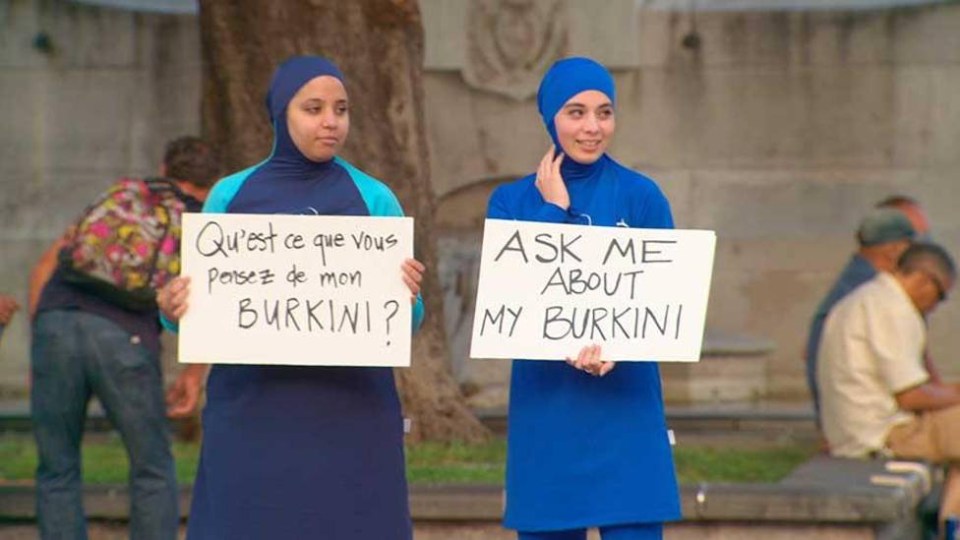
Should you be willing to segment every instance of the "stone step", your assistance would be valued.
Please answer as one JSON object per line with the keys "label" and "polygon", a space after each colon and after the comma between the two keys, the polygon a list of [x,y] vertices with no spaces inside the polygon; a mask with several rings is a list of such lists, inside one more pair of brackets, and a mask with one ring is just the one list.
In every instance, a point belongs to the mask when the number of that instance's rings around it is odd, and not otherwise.
{"label": "stone step", "polygon": [[[668,427],[678,432],[726,432],[755,433],[788,432],[816,434],[816,427],[812,407],[806,403],[749,403],[728,403],[685,405],[669,405],[664,408]],[[506,433],[507,416],[505,407],[496,407],[476,410],[477,414],[481,421],[496,433]]]}
{"label": "stone step", "polygon": [[[812,408],[806,403],[762,403],[727,403],[687,405],[669,405],[664,409],[668,426],[676,432],[708,434],[713,432],[720,433],[779,433],[816,434]],[[0,431],[31,431],[29,404],[26,400],[0,402]],[[507,422],[505,407],[475,409],[480,420],[497,434],[505,434]],[[99,403],[94,399],[89,407],[86,430],[92,432],[110,431],[112,427]],[[181,422],[175,421],[175,426]]]}

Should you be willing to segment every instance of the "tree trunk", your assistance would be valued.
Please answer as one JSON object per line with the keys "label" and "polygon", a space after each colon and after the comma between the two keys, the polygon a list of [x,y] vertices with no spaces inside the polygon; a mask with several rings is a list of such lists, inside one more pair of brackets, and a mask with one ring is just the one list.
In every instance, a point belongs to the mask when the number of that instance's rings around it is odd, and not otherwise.
{"label": "tree trunk", "polygon": [[266,89],[275,67],[290,55],[313,54],[330,57],[345,75],[351,110],[351,131],[344,150],[345,159],[390,185],[408,214],[415,217],[417,257],[429,268],[422,287],[427,317],[413,344],[412,368],[396,370],[406,416],[414,420],[410,440],[482,440],[490,435],[467,407],[449,367],[449,350],[443,325],[441,290],[437,275],[436,241],[433,231],[435,201],[430,178],[423,106],[423,32],[417,0],[202,0],[200,14],[204,66],[202,115],[204,136],[222,149],[226,170],[238,170],[258,162],[269,153],[272,135],[264,103]]}

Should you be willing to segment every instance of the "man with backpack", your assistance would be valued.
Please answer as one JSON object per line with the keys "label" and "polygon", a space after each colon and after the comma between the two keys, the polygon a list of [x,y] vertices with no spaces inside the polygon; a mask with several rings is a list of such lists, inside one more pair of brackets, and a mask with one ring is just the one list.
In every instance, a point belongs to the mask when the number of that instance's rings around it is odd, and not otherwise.
{"label": "man with backpack", "polygon": [[180,221],[183,211],[198,211],[218,176],[218,160],[211,146],[196,137],[182,137],[167,144],[159,179],[121,179],[97,199],[44,254],[31,273],[29,307],[33,325],[31,360],[31,413],[39,457],[37,473],[37,517],[42,538],[86,538],[82,493],[80,450],[88,402],[95,394],[127,448],[130,463],[131,539],[174,539],[178,528],[177,490],[164,397],[160,353],[160,327],[154,299],[155,291],[179,271]]}

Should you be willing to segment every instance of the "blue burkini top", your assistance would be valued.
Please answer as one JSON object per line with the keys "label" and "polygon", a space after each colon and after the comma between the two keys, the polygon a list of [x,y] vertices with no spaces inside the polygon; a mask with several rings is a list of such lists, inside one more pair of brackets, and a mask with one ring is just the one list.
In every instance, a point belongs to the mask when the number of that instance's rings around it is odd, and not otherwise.
{"label": "blue burkini top", "polygon": [[[549,531],[608,525],[660,522],[678,519],[681,514],[672,453],[665,422],[658,364],[651,362],[621,362],[605,377],[596,377],[573,368],[562,361],[517,360],[513,362],[509,410],[505,526],[523,531]],[[560,168],[572,202],[568,211],[545,201],[534,183],[535,174],[497,188],[490,198],[488,218],[588,225],[648,228],[673,228],[673,221],[667,199],[652,179],[624,167],[606,155],[588,166],[565,157]],[[575,57],[555,63],[541,85],[538,100],[548,131],[556,143],[553,118],[567,100],[584,90],[598,89],[614,100],[613,83],[606,69],[591,60]]]}
{"label": "blue burkini top", "polygon": [[[409,540],[411,533],[403,452],[403,424],[392,368],[214,365],[207,382],[207,403],[203,413],[204,439],[187,534],[192,539],[249,538],[293,539],[314,538],[389,539]],[[298,57],[280,65],[267,98],[275,133],[274,151],[266,161],[220,180],[207,199],[204,212],[373,216],[401,216],[401,206],[388,187],[339,158],[321,164],[307,159],[290,140],[286,124],[286,106],[299,88],[318,75],[342,77],[336,67],[320,57]],[[418,297],[414,310],[414,326],[421,324],[424,304]]]}

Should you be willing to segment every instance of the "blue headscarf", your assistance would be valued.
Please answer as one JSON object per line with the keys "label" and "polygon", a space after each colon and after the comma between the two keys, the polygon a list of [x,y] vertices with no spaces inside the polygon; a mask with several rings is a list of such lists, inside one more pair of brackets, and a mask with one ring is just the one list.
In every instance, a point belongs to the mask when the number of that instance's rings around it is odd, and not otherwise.
{"label": "blue headscarf", "polygon": [[317,56],[297,56],[284,61],[277,69],[272,79],[266,98],[266,104],[274,129],[275,138],[273,152],[269,161],[282,166],[291,174],[303,173],[319,164],[310,160],[300,152],[290,137],[286,119],[287,108],[291,99],[302,87],[314,78],[325,75],[334,77],[345,84],[343,75],[335,64],[325,58]]}
{"label": "blue headscarf", "polygon": [[571,57],[555,62],[545,75],[539,87],[537,97],[538,108],[547,130],[558,150],[561,150],[554,123],[554,118],[566,102],[579,93],[590,90],[597,90],[606,95],[614,106],[616,101],[614,81],[607,69],[596,61],[583,57]]}

